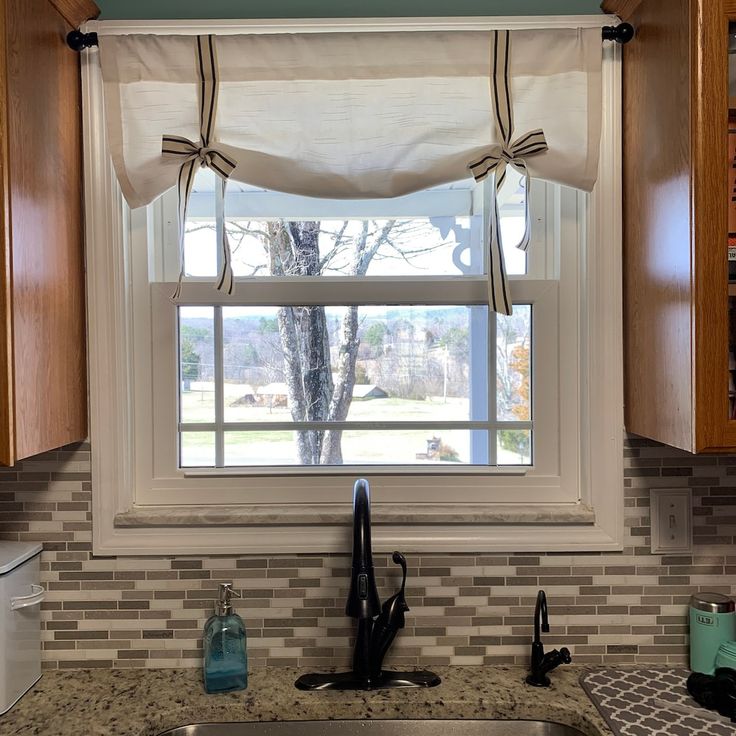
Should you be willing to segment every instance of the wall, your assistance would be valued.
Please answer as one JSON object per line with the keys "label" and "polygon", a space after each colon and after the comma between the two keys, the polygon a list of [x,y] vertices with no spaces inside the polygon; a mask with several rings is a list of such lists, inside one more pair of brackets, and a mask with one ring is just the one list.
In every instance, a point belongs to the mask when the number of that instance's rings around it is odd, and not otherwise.
{"label": "wall", "polygon": [[200,0],[96,0],[102,11],[101,19],[188,18],[273,18],[400,16],[529,15],[566,14],[584,14],[600,12],[600,0],[475,0],[455,0],[451,4],[444,0],[372,0],[368,3],[348,2],[341,0],[276,0],[269,3],[257,3],[240,0],[209,0],[205,3]]}
{"label": "wall", "polygon": [[[391,664],[440,664],[527,663],[534,601],[538,586],[547,589],[552,631],[545,638],[550,645],[568,645],[577,662],[684,662],[686,657],[686,605],[691,592],[701,589],[736,593],[736,457],[698,457],[632,437],[627,440],[625,481],[626,549],[620,554],[410,554],[408,596],[412,610],[394,648]],[[200,666],[200,630],[211,611],[217,581],[233,580],[246,596],[239,609],[247,623],[251,665],[348,666],[352,622],[343,615],[349,560],[348,555],[271,557],[102,558],[91,555],[89,447],[83,444],[32,458],[11,469],[0,469],[0,539],[43,541],[42,581],[50,593],[42,608],[45,668]],[[692,487],[695,499],[695,552],[690,555],[649,555],[649,487]],[[396,588],[396,578],[386,576],[387,555],[376,555],[379,588],[384,598]]]}

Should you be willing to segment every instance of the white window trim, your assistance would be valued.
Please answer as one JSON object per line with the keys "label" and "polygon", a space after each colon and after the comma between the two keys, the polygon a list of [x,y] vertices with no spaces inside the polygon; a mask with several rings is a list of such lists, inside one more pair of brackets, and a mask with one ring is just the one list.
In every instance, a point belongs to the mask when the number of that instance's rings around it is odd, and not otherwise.
{"label": "white window trim", "polygon": [[[232,516],[225,507],[200,508],[188,518],[176,507],[157,506],[147,522],[134,503],[138,471],[132,418],[134,413],[132,322],[134,311],[128,288],[131,276],[124,241],[128,236],[121,196],[106,150],[98,65],[91,51],[83,55],[82,74],[84,102],[89,356],[93,492],[93,543],[95,554],[205,554],[333,552],[348,550],[348,527],[351,481],[343,476],[345,507],[343,514],[332,504],[252,506],[254,524],[243,523],[243,512],[252,507],[238,503]],[[599,247],[588,253],[588,287],[579,335],[587,358],[580,375],[582,417],[580,497],[564,504],[523,503],[518,505],[434,503],[422,508],[422,523],[405,523],[410,511],[405,504],[375,504],[374,546],[377,550],[434,551],[550,551],[621,550],[623,539],[623,377],[621,314],[621,153],[620,64],[605,63],[603,81],[604,116],[599,182],[594,193],[596,219],[588,223],[590,237],[597,239]],[[343,30],[510,29],[577,26],[598,27],[613,22],[607,16],[528,17],[273,21],[121,22],[87,23],[86,31],[105,29],[104,33],[227,33]],[[605,56],[608,62],[620,59],[619,45],[605,44]],[[115,517],[125,513],[136,526],[124,527],[124,515],[116,526]],[[414,485],[426,484],[427,476],[412,478]],[[462,486],[463,475],[453,479],[453,486]],[[446,483],[448,478],[440,476],[432,481]],[[215,525],[207,525],[208,513]],[[596,513],[591,523],[590,508]]]}

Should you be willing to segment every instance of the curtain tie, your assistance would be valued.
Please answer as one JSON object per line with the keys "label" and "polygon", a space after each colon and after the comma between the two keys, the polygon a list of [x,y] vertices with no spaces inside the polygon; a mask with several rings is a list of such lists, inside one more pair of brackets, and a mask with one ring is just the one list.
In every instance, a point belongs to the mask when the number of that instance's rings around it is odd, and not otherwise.
{"label": "curtain tie", "polygon": [[542,129],[536,129],[512,142],[509,146],[500,144],[493,145],[488,154],[479,160],[469,165],[470,170],[476,181],[480,181],[487,177],[490,172],[495,170],[498,190],[504,184],[507,164],[511,166],[524,176],[528,176],[528,172],[525,159],[530,156],[547,151],[548,146]]}
{"label": "curtain tie", "polygon": [[225,179],[229,178],[236,166],[235,162],[216,149],[202,144],[198,145],[184,137],[167,135],[163,137],[162,148],[162,154],[167,158],[179,158],[183,165],[192,161],[198,162],[200,167],[212,169],[216,174]]}
{"label": "curtain tie", "polygon": [[[199,76],[200,140],[198,144],[185,137],[174,135],[164,135],[162,141],[162,155],[167,158],[174,158],[181,161],[177,185],[178,197],[180,268],[178,283],[172,299],[176,300],[180,297],[184,271],[184,239],[188,201],[193,187],[196,170],[203,167],[212,170],[222,180],[222,195],[224,199],[225,184],[236,167],[236,162],[210,144],[214,126],[218,85],[214,35],[197,36],[197,67]],[[218,290],[231,294],[233,286],[231,255],[226,229],[223,222],[221,244],[222,264],[216,286]]]}
{"label": "curtain tie", "polygon": [[495,190],[495,196],[497,197],[505,181],[507,166],[509,165],[524,176],[524,187],[525,191],[524,202],[525,228],[522,238],[516,247],[524,251],[528,248],[531,235],[530,184],[530,177],[525,158],[547,151],[548,146],[542,129],[537,129],[519,138],[508,146],[497,144],[491,147],[489,153],[479,160],[469,166],[476,181],[482,181],[493,171],[496,183]]}
{"label": "curtain tie", "polygon": [[498,195],[505,181],[507,166],[511,166],[524,177],[525,191],[524,203],[525,223],[523,236],[517,247],[523,251],[527,250],[531,235],[530,192],[530,177],[526,161],[528,157],[546,152],[548,148],[543,129],[536,129],[512,140],[514,130],[509,68],[510,60],[510,31],[493,31],[491,41],[491,93],[497,131],[503,143],[492,145],[484,156],[468,166],[475,180],[480,181],[491,175],[494,180],[493,204],[490,215],[490,247],[488,267],[489,306],[494,311],[508,316],[513,312],[508,287],[501,237]]}

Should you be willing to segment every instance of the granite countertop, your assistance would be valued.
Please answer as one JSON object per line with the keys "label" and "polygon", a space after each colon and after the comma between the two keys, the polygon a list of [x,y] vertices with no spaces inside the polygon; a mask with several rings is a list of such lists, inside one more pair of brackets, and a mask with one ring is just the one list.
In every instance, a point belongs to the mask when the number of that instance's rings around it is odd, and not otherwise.
{"label": "granite countertop", "polygon": [[611,732],[578,682],[584,668],[572,666],[559,668],[551,676],[553,687],[532,689],[524,684],[524,667],[453,667],[432,668],[442,677],[442,685],[429,689],[358,692],[301,692],[292,685],[301,671],[291,668],[261,668],[250,674],[248,690],[218,695],[205,694],[199,670],[84,670],[47,672],[10,712],[0,717],[0,736],[15,734],[43,736],[155,736],[169,728],[192,723],[242,721],[427,718],[438,719],[540,719],[574,726],[588,736],[610,736]]}

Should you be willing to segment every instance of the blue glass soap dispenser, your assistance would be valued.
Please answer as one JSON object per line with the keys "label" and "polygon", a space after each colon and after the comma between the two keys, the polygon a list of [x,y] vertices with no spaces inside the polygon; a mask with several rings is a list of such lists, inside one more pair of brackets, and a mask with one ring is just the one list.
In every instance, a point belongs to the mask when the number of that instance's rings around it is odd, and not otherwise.
{"label": "blue glass soap dispenser", "polygon": [[204,661],[204,685],[207,693],[217,693],[243,689],[247,688],[247,663],[246,632],[244,623],[240,616],[233,612],[231,596],[242,597],[232,587],[233,583],[220,583],[215,615],[209,618],[205,625],[203,633]]}

